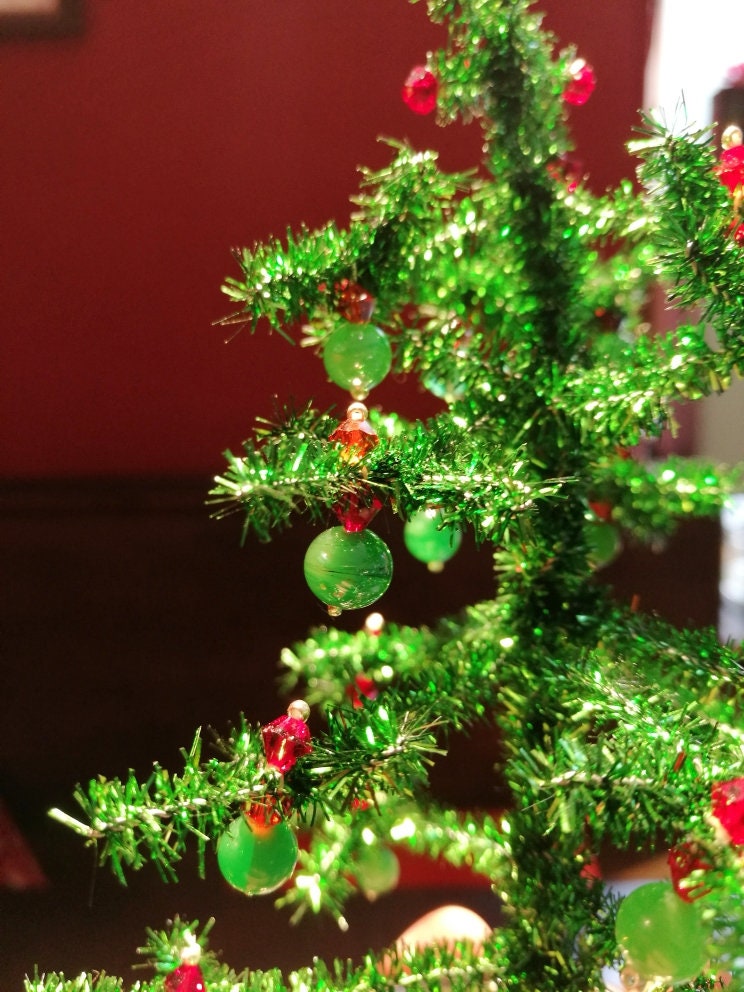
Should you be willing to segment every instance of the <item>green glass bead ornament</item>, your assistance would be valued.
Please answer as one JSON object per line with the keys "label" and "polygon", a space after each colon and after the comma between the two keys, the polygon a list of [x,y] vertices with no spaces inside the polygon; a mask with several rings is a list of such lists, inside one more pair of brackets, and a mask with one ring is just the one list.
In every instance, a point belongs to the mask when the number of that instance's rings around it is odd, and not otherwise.
{"label": "green glass bead ornament", "polygon": [[397,886],[400,875],[400,863],[394,851],[384,843],[363,844],[358,852],[352,867],[353,874],[361,890],[368,899],[372,900],[378,896],[393,890]]}
{"label": "green glass bead ornament", "polygon": [[588,548],[588,556],[590,564],[597,569],[607,566],[615,559],[621,550],[622,544],[618,529],[610,522],[593,517],[585,522],[584,529],[584,538]]}
{"label": "green glass bead ornament", "polygon": [[232,886],[247,895],[262,895],[276,890],[291,877],[298,857],[298,843],[294,832],[285,819],[273,825],[246,821],[246,816],[242,815],[233,820],[217,842],[217,859],[219,868],[226,881]]}
{"label": "green glass bead ornament", "polygon": [[710,935],[700,902],[684,902],[667,880],[642,885],[635,889],[621,902],[616,919],[616,938],[626,955],[629,963],[643,979],[659,978],[675,984],[691,981],[702,973],[708,959],[707,941]]}
{"label": "green glass bead ornament", "polygon": [[363,400],[368,394],[370,389],[381,382],[389,372],[392,361],[392,351],[389,339],[383,330],[371,324],[356,324],[341,319],[323,344],[323,361],[330,381],[350,391],[355,400]]}
{"label": "green glass bead ornament", "polygon": [[344,609],[352,609],[366,607],[380,598],[390,585],[393,568],[392,556],[386,544],[372,531],[347,532],[343,526],[328,529],[316,537],[307,549],[304,561],[304,572],[307,583],[312,592],[329,607],[329,612],[337,613]]}
{"label": "green glass bead ornament", "polygon": [[406,548],[413,557],[425,563],[431,571],[441,571],[445,564],[459,549],[462,539],[462,533],[458,525],[444,524],[441,510],[434,508],[427,508],[414,513],[404,526],[403,535]]}

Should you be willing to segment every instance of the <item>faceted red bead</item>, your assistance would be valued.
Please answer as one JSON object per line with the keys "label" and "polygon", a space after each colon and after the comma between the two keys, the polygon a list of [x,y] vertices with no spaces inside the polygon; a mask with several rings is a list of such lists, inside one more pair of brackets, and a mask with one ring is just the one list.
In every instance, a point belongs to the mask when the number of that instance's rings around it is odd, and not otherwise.
{"label": "faceted red bead", "polygon": [[362,697],[373,700],[378,696],[378,691],[374,681],[363,673],[359,673],[354,677],[354,682],[346,687],[346,694],[351,702],[353,707],[357,709],[362,707]]}
{"label": "faceted red bead", "polygon": [[287,714],[272,721],[263,727],[261,731],[267,762],[283,774],[294,766],[298,758],[310,752],[312,748],[310,742],[310,733],[306,723],[302,720]]}
{"label": "faceted red bead", "polygon": [[205,992],[205,987],[203,975],[199,965],[182,963],[165,977],[164,986],[166,992]]}
{"label": "faceted red bead", "polygon": [[737,845],[744,844],[744,778],[738,778],[727,781],[713,783],[711,790],[711,798],[712,812],[727,833],[732,844]]}
{"label": "faceted red bead", "polygon": [[691,886],[680,884],[685,880],[689,878],[693,871],[700,870],[709,870],[712,866],[700,858],[698,850],[694,844],[688,843],[683,843],[670,849],[667,857],[667,861],[673,886],[678,895],[686,902],[691,902],[705,895],[710,891],[700,881]]}
{"label": "faceted red bead", "polygon": [[423,115],[431,113],[437,106],[438,81],[432,72],[424,66],[414,66],[407,77],[402,88],[402,98],[407,107],[414,112]]}
{"label": "faceted red bead", "polygon": [[570,78],[563,92],[563,98],[565,102],[573,106],[580,106],[585,104],[591,96],[596,86],[596,77],[592,66],[582,59],[576,59],[569,67]]}
{"label": "faceted red bead", "polygon": [[244,815],[252,830],[260,832],[273,827],[282,821],[291,809],[291,801],[287,798],[281,802],[276,796],[267,795],[248,804],[244,811]]}
{"label": "faceted red bead", "polygon": [[605,521],[611,520],[613,507],[609,502],[603,501],[589,501],[589,507],[597,519]]}
{"label": "faceted red bead", "polygon": [[722,151],[715,170],[721,183],[732,192],[744,182],[744,145],[738,144],[730,147]]}
{"label": "faceted red bead", "polygon": [[357,533],[365,529],[383,506],[382,501],[374,494],[363,497],[356,493],[352,493],[347,495],[333,507],[335,514],[347,533]]}
{"label": "faceted red bead", "polygon": [[379,439],[377,433],[367,420],[354,417],[347,417],[329,436],[329,440],[339,442],[343,445],[344,449],[343,453],[345,458],[350,461],[355,462],[363,458],[367,453],[375,448]]}
{"label": "faceted red bead", "polygon": [[337,309],[340,315],[350,323],[368,323],[372,316],[375,308],[375,298],[360,286],[345,278],[334,286],[337,297]]}
{"label": "faceted red bead", "polygon": [[599,859],[596,854],[590,854],[584,862],[579,873],[580,876],[586,881],[587,885],[591,885],[602,877],[602,870],[599,863]]}

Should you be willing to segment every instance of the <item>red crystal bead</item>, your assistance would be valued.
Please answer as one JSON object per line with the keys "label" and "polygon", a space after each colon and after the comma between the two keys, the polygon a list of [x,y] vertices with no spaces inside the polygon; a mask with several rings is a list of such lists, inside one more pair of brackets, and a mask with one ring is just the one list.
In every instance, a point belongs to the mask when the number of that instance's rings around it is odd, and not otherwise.
{"label": "red crystal bead", "polygon": [[365,529],[383,506],[382,501],[374,494],[363,497],[356,493],[350,493],[332,508],[347,533],[357,533]]}
{"label": "red crystal bead", "polygon": [[373,700],[377,697],[378,691],[374,681],[363,673],[359,673],[354,677],[354,682],[346,687],[346,694],[355,709],[362,708],[362,697]]}
{"label": "red crystal bead", "polygon": [[698,851],[695,845],[690,843],[684,843],[671,848],[667,857],[667,861],[673,886],[678,895],[686,902],[691,902],[705,895],[710,891],[700,882],[690,886],[681,884],[685,879],[686,881],[694,870],[709,870],[712,866],[698,857]]}
{"label": "red crystal bead", "polygon": [[338,426],[329,436],[329,440],[339,442],[344,446],[343,457],[353,463],[361,459],[378,444],[378,435],[366,418],[368,414],[366,407],[360,401],[350,404],[347,410],[347,419],[341,422]]}
{"label": "red crystal bead", "polygon": [[360,286],[345,278],[334,286],[337,297],[336,307],[340,315],[350,323],[368,323],[373,314],[376,302],[374,297]]}
{"label": "red crystal bead", "polygon": [[310,752],[312,748],[310,742],[310,733],[306,723],[302,719],[286,714],[272,721],[263,727],[261,731],[267,762],[283,774],[294,766],[298,758]]}
{"label": "red crystal bead", "polygon": [[733,239],[736,245],[740,246],[744,245],[744,224],[738,224],[735,228],[733,235]]}
{"label": "red crystal bead", "polygon": [[275,796],[267,795],[246,805],[244,815],[252,830],[260,832],[272,828],[282,821],[291,809],[291,803],[288,798],[282,801]]}
{"label": "red crystal bead", "polygon": [[591,96],[596,86],[596,77],[592,66],[582,59],[576,59],[569,67],[570,78],[563,92],[563,98],[565,102],[573,106],[580,106],[585,104]]}
{"label": "red crystal bead", "polygon": [[165,977],[164,986],[166,992],[205,992],[205,987],[203,975],[199,965],[183,963],[177,967]]}
{"label": "red crystal bead", "polygon": [[601,501],[589,501],[589,507],[597,519],[605,521],[611,520],[613,507],[609,502]]}
{"label": "red crystal bead", "polygon": [[595,853],[588,855],[584,855],[585,859],[580,871],[580,877],[586,880],[587,884],[591,885],[602,878],[601,868],[599,858]]}
{"label": "red crystal bead", "polygon": [[431,113],[437,106],[438,81],[432,72],[424,66],[415,66],[407,76],[402,89],[402,97],[404,102],[409,109],[418,114],[425,115]]}
{"label": "red crystal bead", "polygon": [[713,783],[711,790],[711,797],[712,813],[720,823],[726,832],[732,844],[737,845],[744,844],[744,778],[737,778],[728,781]]}
{"label": "red crystal bead", "polygon": [[548,173],[553,179],[564,184],[567,192],[572,194],[578,188],[584,176],[585,171],[583,163],[576,157],[568,153],[563,153],[548,164]]}
{"label": "red crystal bead", "polygon": [[723,150],[720,156],[715,171],[721,183],[732,192],[744,182],[744,145],[736,144]]}

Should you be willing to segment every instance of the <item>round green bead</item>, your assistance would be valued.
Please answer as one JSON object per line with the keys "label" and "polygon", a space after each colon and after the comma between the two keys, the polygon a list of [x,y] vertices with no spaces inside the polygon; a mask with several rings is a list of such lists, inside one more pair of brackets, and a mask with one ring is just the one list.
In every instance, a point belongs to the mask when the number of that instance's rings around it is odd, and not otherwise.
{"label": "round green bead", "polygon": [[450,559],[459,549],[462,539],[462,531],[455,525],[444,525],[441,510],[425,509],[416,512],[405,524],[403,534],[405,546],[411,555],[418,560],[428,564],[442,563]]}
{"label": "round green bead", "polygon": [[372,387],[380,383],[389,372],[392,361],[392,349],[388,338],[384,331],[372,324],[354,324],[341,320],[323,344],[323,360],[329,379],[337,385],[349,390],[356,399],[364,399]]}
{"label": "round green bead", "polygon": [[395,852],[384,844],[377,843],[369,845],[364,845],[357,854],[352,867],[352,871],[361,890],[368,896],[376,896],[392,890],[397,886],[400,875],[400,864]]}
{"label": "round green bead", "polygon": [[304,571],[307,584],[315,595],[328,606],[346,609],[366,607],[377,600],[387,589],[391,581],[393,568],[392,557],[387,545],[375,534],[368,530],[350,533],[340,526],[326,530],[313,540],[307,550],[304,561]]}
{"label": "round green bead", "polygon": [[272,826],[251,828],[243,815],[233,820],[217,842],[217,859],[219,868],[223,876],[230,885],[248,895],[259,895],[269,893],[275,890],[291,877],[298,857],[298,843],[294,832],[287,822],[283,820]]}
{"label": "round green bead", "polygon": [[610,522],[597,519],[586,521],[584,528],[584,536],[589,552],[589,560],[592,566],[599,568],[607,565],[617,556],[621,549],[621,539],[618,529]]}
{"label": "round green bead", "polygon": [[703,910],[699,902],[686,902],[678,896],[670,882],[660,881],[642,885],[630,892],[621,903],[616,918],[616,939],[626,954],[630,965],[644,978],[660,977],[675,984],[691,981],[701,973],[708,959],[707,941],[710,935],[703,917]]}

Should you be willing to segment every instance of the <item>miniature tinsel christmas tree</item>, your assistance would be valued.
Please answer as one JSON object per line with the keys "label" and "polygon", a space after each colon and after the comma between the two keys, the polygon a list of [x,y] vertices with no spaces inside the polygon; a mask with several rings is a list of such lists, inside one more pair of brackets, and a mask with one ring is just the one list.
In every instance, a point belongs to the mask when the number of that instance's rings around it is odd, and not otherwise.
{"label": "miniature tinsel christmas tree", "polygon": [[[503,907],[505,924],[480,944],[370,955],[360,967],[317,964],[295,974],[235,972],[198,947],[206,941],[181,922],[149,939],[162,970],[139,987],[154,990],[423,987],[561,990],[602,989],[602,967],[619,966],[626,987],[711,989],[725,972],[732,988],[743,988],[744,733],[739,649],[719,643],[714,631],[683,631],[610,598],[597,573],[620,539],[657,540],[686,516],[716,514],[739,476],[682,459],[644,462],[635,447],[670,426],[672,404],[723,390],[744,362],[741,213],[744,165],[741,133],[729,132],[720,155],[709,132],[670,128],[648,117],[633,145],[643,191],[626,182],[601,197],[590,192],[571,158],[568,114],[592,95],[593,71],[573,50],[559,51],[527,0],[428,0],[430,17],[446,25],[447,45],[405,79],[402,95],[413,112],[478,121],[485,151],[471,174],[444,174],[435,154],[393,144],[388,167],[364,174],[350,225],[298,233],[235,253],[241,274],[224,285],[234,307],[227,323],[300,335],[347,398],[340,417],[305,408],[260,424],[240,455],[231,455],[210,496],[218,514],[243,511],[245,535],[267,540],[300,513],[319,525],[304,561],[309,590],[327,607],[331,620],[282,655],[286,688],[299,697],[285,715],[260,728],[245,717],[221,741],[221,757],[204,758],[199,734],[177,775],[157,765],[148,781],[98,779],[76,793],[83,817],[52,811],[89,841],[120,878],[152,861],[168,879],[190,844],[236,888],[252,895],[277,890],[294,915],[327,911],[343,924],[343,906],[357,889],[386,888],[395,878],[392,841],[486,875]],[[494,596],[430,627],[414,628],[367,619],[351,634],[332,625],[338,612],[369,607],[386,591],[395,562],[373,526],[381,513],[401,516],[409,551],[435,569],[455,552],[462,532],[469,531],[494,561]],[[439,808],[427,798],[427,771],[449,734],[487,718],[500,728],[510,807],[495,817]],[[590,869],[595,852],[607,841],[624,852],[647,846],[669,853],[670,879],[642,886],[621,901]],[[374,388],[392,369],[414,376],[441,400],[441,412],[423,423],[374,407]],[[684,312],[673,332],[653,334],[645,307],[653,284]],[[33,990],[121,988],[120,980],[47,976],[30,983]],[[297,831],[310,839],[298,853]]]}

